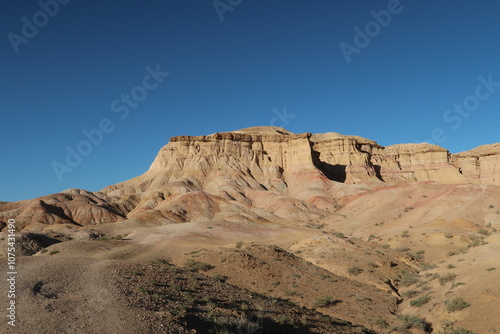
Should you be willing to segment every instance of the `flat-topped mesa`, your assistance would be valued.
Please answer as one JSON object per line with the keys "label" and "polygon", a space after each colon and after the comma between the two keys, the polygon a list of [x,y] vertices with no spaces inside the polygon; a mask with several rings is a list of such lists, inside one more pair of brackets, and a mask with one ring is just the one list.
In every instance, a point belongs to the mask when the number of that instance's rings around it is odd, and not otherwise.
{"label": "flat-topped mesa", "polygon": [[[496,184],[500,182],[496,165],[497,159],[500,155],[500,144],[491,145],[454,155],[442,147],[425,143],[419,144],[401,144],[384,147],[371,140],[356,136],[348,136],[332,132],[320,134],[303,133],[294,134],[282,128],[274,127],[253,127],[235,131],[217,133],[206,136],[183,136],[173,137],[168,145],[162,149],[149,170],[167,169],[172,171],[171,161],[178,166],[188,167],[191,159],[212,161],[221,155],[234,158],[247,167],[256,165],[262,170],[272,168],[282,169],[285,183],[296,182],[285,177],[302,172],[320,171],[322,175],[331,180],[350,184],[357,183],[378,183],[383,182],[394,184],[414,182],[464,183],[471,182]],[[483,168],[475,168],[477,157]],[[266,184],[266,180],[259,178],[260,184]]]}
{"label": "flat-topped mesa", "polygon": [[234,221],[305,221],[326,216],[336,210],[338,194],[357,193],[373,187],[416,182],[459,183],[471,183],[500,186],[500,144],[487,145],[465,152],[454,154],[439,146],[427,144],[401,144],[384,147],[371,140],[356,136],[348,136],[332,132],[320,134],[303,133],[295,134],[279,127],[253,127],[235,131],[215,133],[207,136],[176,136],[161,149],[147,172],[133,179],[106,187],[100,192],[68,191],[34,200],[0,204],[0,231],[8,219],[22,216],[28,229],[43,228],[43,224],[74,224],[85,225],[131,218],[162,224],[211,219]]}
{"label": "flat-topped mesa", "polygon": [[234,180],[243,179],[251,189],[259,189],[263,187],[281,192],[292,189],[296,186],[303,189],[303,184],[297,183],[302,179],[297,175],[311,173],[320,178],[321,174],[315,167],[311,155],[310,133],[294,134],[279,128],[265,128],[259,127],[230,132],[217,133],[206,136],[185,136],[173,137],[169,143],[162,148],[150,168],[150,172],[163,172],[172,180],[192,176],[204,184],[204,188],[220,186],[221,181],[230,179]]}
{"label": "flat-topped mesa", "polygon": [[497,144],[484,145],[468,151],[455,154],[452,157],[453,162],[458,168],[461,174],[468,179],[479,184],[491,184],[500,185],[500,143],[495,143]]}

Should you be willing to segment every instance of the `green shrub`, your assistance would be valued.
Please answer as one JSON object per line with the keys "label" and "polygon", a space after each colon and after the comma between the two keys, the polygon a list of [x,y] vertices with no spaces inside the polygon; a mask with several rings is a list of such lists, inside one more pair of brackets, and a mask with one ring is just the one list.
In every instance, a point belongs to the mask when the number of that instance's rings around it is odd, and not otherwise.
{"label": "green shrub", "polygon": [[410,305],[413,307],[420,307],[429,302],[431,298],[431,296],[427,295],[428,296],[423,296],[416,299],[410,301]]}
{"label": "green shrub", "polygon": [[468,330],[461,327],[457,328],[448,327],[450,328],[446,328],[445,331],[442,331],[438,334],[476,334],[473,332]]}
{"label": "green shrub", "polygon": [[426,332],[430,330],[431,326],[431,325],[424,320],[414,315],[410,314],[406,314],[398,316],[398,320],[400,321],[400,325],[396,328],[401,331],[405,331],[413,328],[420,329]]}
{"label": "green shrub", "polygon": [[402,293],[401,295],[406,298],[412,298],[420,294],[421,292],[417,290],[412,290],[414,289],[410,290],[409,290]]}
{"label": "green shrub", "polygon": [[448,273],[443,276],[439,277],[439,282],[441,285],[445,285],[448,282],[454,281],[457,276],[456,274],[452,273]]}
{"label": "green shrub", "polygon": [[333,305],[337,302],[330,296],[326,296],[324,297],[318,298],[313,301],[312,308],[326,307],[332,305]]}
{"label": "green shrub", "polygon": [[376,326],[380,327],[381,328],[386,328],[390,325],[389,324],[385,319],[379,317],[372,320],[372,323]]}
{"label": "green shrub", "polygon": [[484,229],[481,229],[477,231],[478,233],[483,235],[488,236],[491,234],[488,230]]}
{"label": "green shrub", "polygon": [[350,275],[357,275],[361,273],[364,270],[356,266],[352,266],[348,268],[347,271]]}
{"label": "green shrub", "polygon": [[185,264],[185,267],[190,270],[197,271],[206,271],[210,270],[214,268],[212,265],[202,262],[196,261],[193,259],[188,259]]}
{"label": "green shrub", "polygon": [[224,282],[229,278],[226,276],[224,276],[220,274],[216,274],[211,277],[219,281]]}
{"label": "green shrub", "polygon": [[189,292],[184,294],[184,299],[189,303],[191,303],[195,301],[196,300],[196,296],[194,296],[191,292],[190,294]]}
{"label": "green shrub", "polygon": [[445,303],[447,307],[448,312],[453,312],[462,310],[470,306],[470,303],[467,302],[462,298],[457,297],[450,300],[445,301]]}
{"label": "green shrub", "polygon": [[420,281],[417,275],[408,273],[405,273],[401,278],[399,284],[402,286],[410,286],[419,282]]}
{"label": "green shrub", "polygon": [[59,253],[61,252],[57,250],[53,250],[49,252],[49,255],[54,255]]}

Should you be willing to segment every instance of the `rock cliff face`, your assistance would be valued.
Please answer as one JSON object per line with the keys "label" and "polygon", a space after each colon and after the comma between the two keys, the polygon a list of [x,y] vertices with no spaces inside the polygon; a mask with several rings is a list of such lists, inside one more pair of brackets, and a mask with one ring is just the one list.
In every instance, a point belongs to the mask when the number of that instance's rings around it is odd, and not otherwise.
{"label": "rock cliff face", "polygon": [[278,127],[255,127],[232,132],[218,133],[206,136],[174,136],[169,143],[161,149],[148,171],[142,175],[128,181],[107,187],[100,192],[73,190],[28,201],[0,204],[0,222],[5,222],[10,218],[16,218],[22,227],[38,224],[57,224],[64,223],[85,225],[134,218],[155,223],[178,223],[203,219],[216,219],[239,222],[310,220],[330,214],[337,209],[336,197],[372,187],[416,182],[465,183],[500,185],[500,144],[482,146],[470,151],[452,155],[445,149],[431,144],[402,144],[385,147],[364,138],[333,133],[317,134],[294,134]]}

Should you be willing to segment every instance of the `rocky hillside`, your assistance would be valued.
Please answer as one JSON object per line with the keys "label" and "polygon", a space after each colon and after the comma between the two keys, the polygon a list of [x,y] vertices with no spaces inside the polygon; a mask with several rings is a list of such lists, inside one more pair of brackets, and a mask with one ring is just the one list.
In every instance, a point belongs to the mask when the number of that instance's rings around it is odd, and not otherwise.
{"label": "rocky hillside", "polygon": [[226,221],[275,222],[306,220],[324,218],[338,210],[338,197],[362,192],[369,188],[423,182],[433,182],[449,184],[473,183],[484,185],[500,185],[500,144],[482,146],[467,152],[453,154],[438,146],[426,144],[402,144],[384,147],[373,141],[355,136],[347,136],[335,133],[315,134],[308,133],[294,134],[278,127],[255,127],[231,132],[217,133],[206,136],[174,136],[169,143],[161,149],[148,171],[141,176],[106,188],[99,192],[91,192],[73,189],[31,200],[0,204],[0,229],[9,218],[16,218],[20,227],[35,230],[43,229],[46,224],[90,225],[113,222],[133,218],[158,224],[178,223],[215,218]]}

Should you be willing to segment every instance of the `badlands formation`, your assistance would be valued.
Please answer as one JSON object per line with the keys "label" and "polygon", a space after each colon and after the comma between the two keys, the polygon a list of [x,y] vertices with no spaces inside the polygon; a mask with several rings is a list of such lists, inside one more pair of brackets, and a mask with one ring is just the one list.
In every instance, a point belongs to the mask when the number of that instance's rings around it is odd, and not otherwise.
{"label": "badlands formation", "polygon": [[[94,192],[72,189],[30,200],[0,204],[0,228],[4,230],[9,219],[16,219],[20,278],[18,321],[14,333],[82,333],[107,332],[201,333],[493,333],[500,330],[499,234],[500,216],[500,144],[487,145],[454,155],[442,147],[428,144],[402,144],[384,147],[371,140],[334,133],[316,134],[294,134],[278,127],[256,127],[204,136],[175,136],[160,151],[147,172],[135,178]],[[0,253],[5,258],[5,238]]]}

